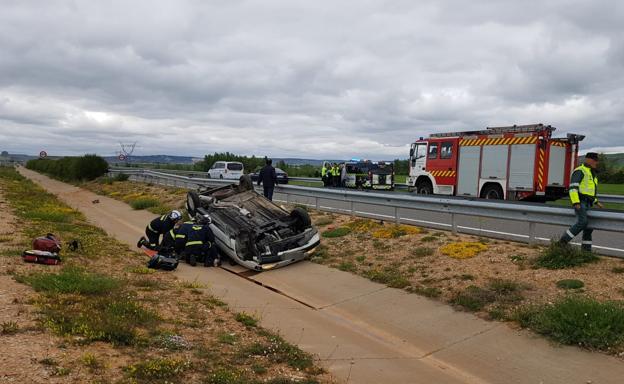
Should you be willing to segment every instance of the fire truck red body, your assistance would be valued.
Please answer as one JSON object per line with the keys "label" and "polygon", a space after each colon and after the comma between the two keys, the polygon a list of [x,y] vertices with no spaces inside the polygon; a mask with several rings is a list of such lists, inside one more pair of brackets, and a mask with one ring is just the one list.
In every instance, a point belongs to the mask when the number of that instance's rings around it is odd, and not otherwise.
{"label": "fire truck red body", "polygon": [[564,138],[553,138],[552,133],[556,128],[540,124],[519,126],[495,127],[475,131],[432,134],[429,138],[417,140],[410,148],[410,172],[408,182],[410,189],[422,194],[435,194],[476,197],[497,199],[539,201],[556,200],[566,195],[571,173],[577,165],[578,145],[585,136],[569,134]]}

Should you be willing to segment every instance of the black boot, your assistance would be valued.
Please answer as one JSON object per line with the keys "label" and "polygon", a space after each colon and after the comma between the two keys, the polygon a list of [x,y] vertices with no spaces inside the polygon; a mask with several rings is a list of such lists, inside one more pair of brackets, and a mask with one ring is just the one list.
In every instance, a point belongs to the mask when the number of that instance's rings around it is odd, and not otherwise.
{"label": "black boot", "polygon": [[195,266],[197,265],[196,261],[196,257],[194,255],[190,255],[188,261],[191,266]]}

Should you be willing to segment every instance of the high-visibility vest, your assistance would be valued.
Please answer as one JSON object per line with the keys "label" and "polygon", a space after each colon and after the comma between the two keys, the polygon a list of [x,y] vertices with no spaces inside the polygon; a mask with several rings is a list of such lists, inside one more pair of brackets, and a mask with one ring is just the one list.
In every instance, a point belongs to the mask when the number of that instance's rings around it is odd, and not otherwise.
{"label": "high-visibility vest", "polygon": [[580,203],[580,199],[579,194],[588,197],[593,198],[593,202],[597,202],[596,195],[596,191],[598,183],[597,177],[592,174],[592,169],[583,164],[574,170],[575,172],[580,170],[583,173],[583,177],[581,181],[577,183],[575,182],[570,183],[569,190],[569,194],[572,204]]}
{"label": "high-visibility vest", "polygon": [[327,169],[324,165],[321,170],[321,177],[325,177],[327,172]]}

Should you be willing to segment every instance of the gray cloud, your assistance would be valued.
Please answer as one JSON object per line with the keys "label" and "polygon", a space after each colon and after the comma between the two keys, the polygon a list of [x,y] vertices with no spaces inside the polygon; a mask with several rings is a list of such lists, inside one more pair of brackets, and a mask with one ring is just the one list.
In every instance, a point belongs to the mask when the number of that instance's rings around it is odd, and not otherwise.
{"label": "gray cloud", "polygon": [[140,152],[199,155],[214,151],[321,158],[361,156],[376,158],[406,157],[408,144],[417,137],[448,130],[473,129],[486,126],[543,122],[557,126],[561,131],[587,134],[584,149],[621,150],[624,115],[624,44],[621,22],[624,18],[624,6],[618,1],[452,1],[372,1],[312,2],[279,0],[251,1],[102,1],[5,1],[0,18],[0,141],[2,150],[34,153],[45,148],[50,154],[114,153],[118,141],[140,141]]}

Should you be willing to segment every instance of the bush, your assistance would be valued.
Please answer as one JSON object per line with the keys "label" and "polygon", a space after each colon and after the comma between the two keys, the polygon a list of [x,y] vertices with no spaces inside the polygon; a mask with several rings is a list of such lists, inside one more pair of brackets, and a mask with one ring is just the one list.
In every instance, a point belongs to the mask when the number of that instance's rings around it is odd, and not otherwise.
{"label": "bush", "polygon": [[556,286],[563,289],[579,289],[583,287],[584,287],[584,283],[582,281],[574,279],[564,279],[556,282]]}
{"label": "bush", "polygon": [[516,320],[524,327],[532,329],[536,332],[547,336],[563,344],[573,345],[604,350],[624,347],[624,304],[617,302],[599,302],[590,298],[573,296],[562,299],[551,305],[523,308],[516,315]]}
{"label": "bush", "polygon": [[492,292],[481,288],[477,286],[472,285],[467,287],[464,291],[460,292],[453,298],[451,302],[470,311],[479,311],[488,304],[495,301],[495,294]]}
{"label": "bush", "polygon": [[240,312],[235,315],[235,319],[239,322],[248,327],[256,327],[258,322],[258,320],[251,315],[248,314],[244,312]]}
{"label": "bush", "polygon": [[96,155],[85,155],[81,157],[65,157],[57,160],[43,159],[36,159],[28,161],[26,165],[28,169],[47,174],[55,178],[66,181],[70,181],[93,180],[103,175],[108,172],[108,163],[102,158]]}
{"label": "bush", "polygon": [[129,175],[122,173],[117,173],[112,180],[121,182],[129,180]]}
{"label": "bush", "polygon": [[165,379],[172,378],[182,373],[191,366],[190,362],[182,360],[163,358],[154,359],[128,366],[124,369],[129,376],[144,381],[150,381],[158,379]]}
{"label": "bush", "polygon": [[133,209],[137,210],[141,210],[149,208],[158,206],[159,205],[159,201],[157,199],[149,197],[141,197],[134,200],[130,201],[130,205]]}
{"label": "bush", "polygon": [[592,253],[581,250],[580,248],[574,247],[568,244],[561,244],[556,241],[552,241],[549,246],[541,254],[535,261],[535,266],[550,269],[561,269],[573,267],[597,261],[598,257]]}

